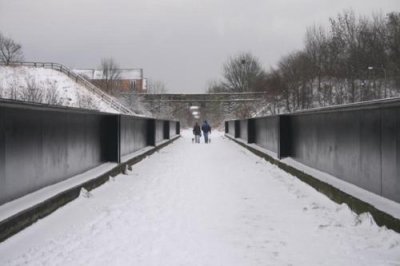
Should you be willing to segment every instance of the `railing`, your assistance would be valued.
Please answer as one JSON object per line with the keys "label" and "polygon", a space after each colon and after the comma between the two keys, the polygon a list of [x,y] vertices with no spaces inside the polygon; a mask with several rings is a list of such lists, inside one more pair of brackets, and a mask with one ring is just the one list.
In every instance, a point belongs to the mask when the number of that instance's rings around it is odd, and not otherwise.
{"label": "railing", "polygon": [[[77,82],[84,86],[90,91],[101,98],[105,102],[113,108],[123,114],[132,115],[136,115],[133,111],[126,107],[118,101],[111,96],[101,90],[86,79],[80,75],[73,72],[67,67],[63,65],[58,63],[44,62],[14,62],[9,65],[14,66],[40,67],[43,68],[52,69],[63,73]],[[2,62],[0,65],[4,65]]]}

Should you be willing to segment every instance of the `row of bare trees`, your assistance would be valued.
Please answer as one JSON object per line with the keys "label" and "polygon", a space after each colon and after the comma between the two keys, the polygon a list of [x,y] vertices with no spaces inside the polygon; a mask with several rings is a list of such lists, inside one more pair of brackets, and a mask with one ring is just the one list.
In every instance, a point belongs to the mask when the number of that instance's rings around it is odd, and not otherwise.
{"label": "row of bare trees", "polygon": [[28,76],[22,82],[15,79],[7,85],[7,90],[0,84],[0,98],[22,101],[33,103],[39,103],[51,105],[79,107],[79,108],[96,110],[99,108],[97,103],[96,103],[91,95],[76,90],[75,97],[75,102],[73,103],[71,98],[67,97],[61,93],[58,89],[59,86],[56,81],[48,79],[44,82],[37,82],[34,77]]}
{"label": "row of bare trees", "polygon": [[241,104],[236,107],[247,110],[241,113],[239,117],[288,112],[309,108],[348,103],[391,97],[400,95],[400,13],[394,12],[385,15],[374,15],[370,17],[359,17],[350,9],[330,19],[329,27],[313,26],[306,30],[304,48],[299,51],[295,51],[281,58],[277,66],[265,72],[256,58],[248,53],[243,53],[228,60],[223,69],[223,81],[210,84],[209,93],[222,92],[264,92],[260,97],[266,101],[261,108],[256,104]]}
{"label": "row of bare trees", "polygon": [[[370,17],[357,17],[353,11],[349,10],[344,12],[336,17],[330,19],[330,25],[328,29],[316,26],[310,27],[307,31],[305,41],[305,48],[301,51],[292,54],[282,60],[277,71],[281,70],[281,76],[287,75],[286,67],[293,67],[293,65],[302,65],[303,69],[296,79],[301,82],[299,93],[301,98],[291,108],[295,110],[317,105],[318,106],[356,102],[390,97],[398,95],[400,82],[400,13],[391,13],[386,16],[380,15],[374,15]],[[310,99],[307,94],[314,96]]]}
{"label": "row of bare trees", "polygon": [[25,77],[24,82],[19,81],[15,79],[7,85],[7,89],[4,89],[0,83],[0,98],[24,101],[38,103],[43,103],[53,105],[64,105],[65,100],[59,93],[57,89],[57,81],[46,80],[45,82],[38,83],[33,76]]}

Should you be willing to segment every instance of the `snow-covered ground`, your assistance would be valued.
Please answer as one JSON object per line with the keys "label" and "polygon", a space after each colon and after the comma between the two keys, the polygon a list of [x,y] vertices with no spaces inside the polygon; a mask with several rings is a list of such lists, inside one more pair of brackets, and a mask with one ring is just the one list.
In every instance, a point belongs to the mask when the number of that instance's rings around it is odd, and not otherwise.
{"label": "snow-covered ground", "polygon": [[31,102],[36,102],[48,104],[97,110],[104,112],[118,113],[98,96],[90,91],[84,86],[77,83],[66,75],[58,71],[50,69],[20,66],[16,67],[0,66],[0,98],[19,100]]}
{"label": "snow-covered ground", "polygon": [[192,144],[190,131],[183,131],[183,137],[145,160],[135,165],[129,174],[119,176],[89,194],[83,193],[81,197],[20,233],[0,244],[0,265],[186,265],[375,265],[400,265],[400,234],[377,226],[368,214],[356,215],[345,205],[338,205],[305,184],[224,137],[222,133],[212,132],[212,144]]}

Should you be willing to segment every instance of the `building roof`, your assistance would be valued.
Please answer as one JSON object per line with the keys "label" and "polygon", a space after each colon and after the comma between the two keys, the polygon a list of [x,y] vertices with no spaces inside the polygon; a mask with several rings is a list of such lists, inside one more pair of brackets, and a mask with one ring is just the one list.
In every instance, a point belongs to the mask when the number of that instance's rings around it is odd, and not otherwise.
{"label": "building roof", "polygon": [[[139,80],[143,79],[143,69],[138,68],[136,69],[119,69],[120,71],[120,79],[127,80]],[[89,79],[103,79],[103,75],[102,70],[90,69],[73,69],[73,72],[86,77]]]}

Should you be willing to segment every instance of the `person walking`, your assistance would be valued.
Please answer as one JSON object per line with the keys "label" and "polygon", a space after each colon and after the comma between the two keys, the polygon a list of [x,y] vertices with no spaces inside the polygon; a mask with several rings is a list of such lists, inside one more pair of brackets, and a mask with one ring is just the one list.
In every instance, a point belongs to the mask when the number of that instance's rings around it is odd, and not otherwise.
{"label": "person walking", "polygon": [[202,129],[204,137],[205,143],[209,143],[208,136],[208,134],[211,134],[211,126],[207,123],[206,119],[203,124],[201,129]]}
{"label": "person walking", "polygon": [[193,128],[193,133],[195,137],[195,143],[200,143],[201,133],[200,125],[196,122]]}

